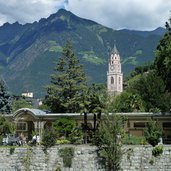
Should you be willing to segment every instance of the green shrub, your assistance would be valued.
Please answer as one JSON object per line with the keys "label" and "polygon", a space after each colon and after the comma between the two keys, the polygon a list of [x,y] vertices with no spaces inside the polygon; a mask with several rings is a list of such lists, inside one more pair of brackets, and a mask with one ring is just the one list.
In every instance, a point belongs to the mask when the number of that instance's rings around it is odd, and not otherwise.
{"label": "green shrub", "polygon": [[98,148],[99,152],[99,155],[103,160],[104,158],[103,163],[107,170],[113,171],[113,170],[117,171],[120,170],[120,164],[122,157],[123,151],[121,147],[122,147],[122,137],[123,133],[124,119],[122,116],[116,115],[110,115],[106,114],[105,116],[104,114],[104,119],[100,122],[98,130],[96,133],[96,138],[95,142]]}
{"label": "green shrub", "polygon": [[62,171],[60,167],[58,166],[55,171]]}
{"label": "green shrub", "polygon": [[62,136],[69,137],[69,135],[71,132],[76,126],[76,121],[70,118],[66,117],[62,117],[52,123],[52,125],[55,131],[57,131],[61,137]]}
{"label": "green shrub", "polygon": [[148,123],[147,121],[146,129],[144,131],[144,135],[148,143],[152,145],[153,147],[159,143],[160,141],[161,135],[162,137],[162,132],[160,127],[158,125],[157,121],[155,121],[151,119],[150,119]]}
{"label": "green shrub", "polygon": [[14,153],[15,149],[15,147],[10,147],[10,155],[12,155]]}
{"label": "green shrub", "polygon": [[4,135],[0,135],[0,145],[3,145],[3,141]]}
{"label": "green shrub", "polygon": [[69,140],[65,139],[58,139],[56,142],[56,144],[69,144],[71,142]]}
{"label": "green shrub", "polygon": [[0,116],[0,136],[3,136],[9,133],[13,133],[15,130],[15,124],[14,123],[7,120],[4,116]]}
{"label": "green shrub", "polygon": [[147,142],[145,138],[146,137],[140,136],[132,136],[126,135],[123,139],[123,144],[134,145],[143,145],[147,144]]}
{"label": "green shrub", "polygon": [[82,144],[83,142],[83,133],[82,129],[76,128],[75,129],[74,128],[69,136],[70,142],[73,144]]}
{"label": "green shrub", "polygon": [[157,145],[159,146],[154,147],[152,151],[152,155],[156,157],[162,154],[163,152],[163,146],[161,145]]}
{"label": "green shrub", "polygon": [[45,129],[43,133],[42,140],[42,144],[47,148],[55,145],[56,143],[57,135],[56,131],[52,128],[47,128],[49,129]]}
{"label": "green shrub", "polygon": [[72,159],[74,156],[74,148],[70,147],[66,147],[59,150],[59,156],[63,158],[63,161],[64,167],[69,167],[69,169],[72,165]]}
{"label": "green shrub", "polygon": [[148,162],[152,165],[154,164],[154,160],[152,159]]}

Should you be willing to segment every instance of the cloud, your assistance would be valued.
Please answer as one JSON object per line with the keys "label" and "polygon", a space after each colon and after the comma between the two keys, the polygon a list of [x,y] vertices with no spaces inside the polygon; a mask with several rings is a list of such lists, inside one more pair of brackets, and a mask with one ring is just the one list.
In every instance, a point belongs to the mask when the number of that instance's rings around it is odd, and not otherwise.
{"label": "cloud", "polygon": [[105,1],[107,0],[68,0],[68,3],[64,5],[66,9],[71,11],[77,15],[81,17],[93,20],[99,22],[99,23],[115,29],[119,29],[124,28],[132,29],[147,30],[154,29],[160,26],[164,26],[169,17],[169,13],[171,4],[171,1],[163,2],[163,0],[111,0]]}
{"label": "cloud", "polygon": [[0,26],[5,22],[9,22],[11,23],[17,21],[20,23],[25,23],[37,21],[42,18],[47,18],[50,14],[55,13],[59,8],[63,7],[72,12],[80,17],[90,19],[106,26],[116,29],[120,29],[125,28],[129,29],[146,30],[151,30],[156,28],[159,26],[164,26],[170,15],[169,13],[171,5],[171,1],[163,2],[163,0],[107,0],[47,0],[11,0],[3,1],[5,0],[0,0]]}
{"label": "cloud", "polygon": [[33,22],[38,20],[41,18],[45,18],[49,16],[51,14],[56,12],[57,10],[58,9],[62,7],[64,3],[64,0],[7,0],[9,1],[0,0],[0,24],[4,23],[5,22],[13,22],[18,21],[21,23]]}

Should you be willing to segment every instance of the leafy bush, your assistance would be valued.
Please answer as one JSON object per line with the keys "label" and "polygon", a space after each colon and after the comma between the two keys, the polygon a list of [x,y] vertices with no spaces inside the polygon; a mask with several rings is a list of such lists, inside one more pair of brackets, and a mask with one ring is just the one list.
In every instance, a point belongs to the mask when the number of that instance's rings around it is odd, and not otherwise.
{"label": "leafy bush", "polygon": [[126,135],[123,139],[123,144],[136,145],[140,145],[138,144],[143,145],[147,144],[147,142],[145,138],[146,137],[140,136],[132,136]]}
{"label": "leafy bush", "polygon": [[69,140],[65,139],[58,139],[56,142],[56,144],[69,144],[71,142]]}
{"label": "leafy bush", "polygon": [[12,155],[14,153],[15,149],[15,147],[10,147],[10,155]]}
{"label": "leafy bush", "polygon": [[63,161],[64,167],[69,167],[69,169],[72,165],[72,159],[74,156],[74,148],[70,147],[66,147],[59,150],[59,156],[63,158]]}
{"label": "leafy bush", "polygon": [[31,103],[23,97],[19,98],[21,99],[15,99],[13,102],[12,108],[13,112],[17,111],[18,109],[25,108],[32,108],[33,107]]}
{"label": "leafy bush", "polygon": [[15,127],[14,123],[11,122],[6,119],[5,117],[1,116],[0,117],[0,136],[3,136],[7,134],[8,133],[13,133],[15,131]]}
{"label": "leafy bush", "polygon": [[159,146],[154,147],[152,151],[152,155],[156,157],[162,154],[163,152],[163,146],[161,145],[157,145]]}
{"label": "leafy bush", "polygon": [[47,128],[49,129],[45,129],[43,133],[42,140],[42,144],[47,148],[55,145],[56,143],[57,134],[53,128]]}
{"label": "leafy bush", "polygon": [[62,171],[60,167],[58,166],[55,171]]}
{"label": "leafy bush", "polygon": [[152,145],[153,147],[159,143],[160,141],[160,137],[161,139],[162,133],[161,128],[159,128],[158,123],[155,121],[151,119],[150,119],[148,123],[147,121],[146,129],[144,131],[144,135],[148,143]]}
{"label": "leafy bush", "polygon": [[104,159],[105,163],[104,163],[107,170],[114,170],[116,171],[120,169],[120,164],[122,156],[123,153],[121,148],[122,146],[122,139],[124,122],[124,118],[118,115],[113,115],[109,116],[107,113],[104,117],[104,120],[101,121],[99,127],[98,131],[96,133],[96,138],[95,142],[98,147],[100,157]]}
{"label": "leafy bush", "polygon": [[0,135],[0,145],[3,145],[3,141],[4,135]]}
{"label": "leafy bush", "polygon": [[69,137],[70,140],[72,144],[82,144],[83,142],[83,133],[82,129],[76,128],[74,129],[73,129]]}
{"label": "leafy bush", "polygon": [[60,118],[54,122],[53,123],[53,127],[55,130],[56,131],[61,135],[59,136],[63,136],[68,137],[71,132],[76,126],[76,121],[70,118],[65,117],[61,117],[63,118]]}
{"label": "leafy bush", "polygon": [[152,159],[148,162],[152,165],[154,164],[154,160]]}

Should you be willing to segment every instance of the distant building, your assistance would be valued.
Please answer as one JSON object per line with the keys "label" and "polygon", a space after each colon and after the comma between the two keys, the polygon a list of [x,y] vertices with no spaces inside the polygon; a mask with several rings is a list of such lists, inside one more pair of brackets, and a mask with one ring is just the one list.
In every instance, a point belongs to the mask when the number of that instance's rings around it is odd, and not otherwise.
{"label": "distant building", "polygon": [[27,102],[31,104],[33,108],[37,108],[42,105],[42,100],[40,99],[34,98],[33,93],[34,92],[25,92],[20,95],[27,101]]}
{"label": "distant building", "polygon": [[[78,127],[83,128],[84,124],[84,115],[81,113],[48,113],[44,111],[37,109],[22,108],[11,114],[5,115],[5,117],[14,122],[16,126],[16,132],[19,136],[22,132],[26,138],[27,137],[29,141],[32,137],[32,132],[37,132],[35,133],[39,134],[41,138],[44,130],[45,129],[51,127],[53,122],[58,119],[62,117],[70,117],[76,120],[77,124]],[[144,129],[146,128],[146,124],[152,116],[154,120],[157,120],[160,127],[163,132],[162,139],[163,137],[163,143],[167,144],[171,142],[171,113],[142,113],[136,112],[134,113],[114,113],[114,114],[123,116],[128,119],[125,121],[124,128],[125,132],[130,136],[144,136]],[[87,121],[88,129],[93,131],[97,126],[97,122],[95,125],[94,118],[94,114],[89,113],[87,117]],[[102,114],[102,120],[104,115],[105,114]]]}
{"label": "distant building", "polygon": [[116,95],[121,93],[122,91],[123,93],[123,74],[121,70],[121,66],[120,57],[119,53],[115,45],[114,44],[114,48],[112,50],[108,64],[107,81],[107,89],[109,94],[112,95]]}
{"label": "distant building", "polygon": [[33,98],[33,92],[25,92],[21,94],[22,96],[30,98]]}

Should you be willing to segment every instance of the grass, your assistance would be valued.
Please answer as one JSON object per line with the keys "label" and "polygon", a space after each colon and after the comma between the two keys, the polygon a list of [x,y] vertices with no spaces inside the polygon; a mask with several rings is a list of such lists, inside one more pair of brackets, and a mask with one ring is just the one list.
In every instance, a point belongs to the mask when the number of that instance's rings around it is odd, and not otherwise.
{"label": "grass", "polygon": [[130,136],[126,135],[123,139],[123,144],[132,145],[144,145],[148,144],[145,138],[146,137],[140,136]]}
{"label": "grass", "polygon": [[90,63],[92,63],[96,65],[100,65],[105,63],[105,60],[96,56],[93,51],[82,51],[78,53],[81,55],[82,55],[84,60]]}
{"label": "grass", "polygon": [[122,61],[122,65],[125,64],[131,64],[135,66],[138,64],[136,57],[131,56],[127,58],[126,58]]}
{"label": "grass", "polygon": [[61,46],[53,46],[49,48],[49,51],[52,52],[57,52],[61,53],[63,49]]}

